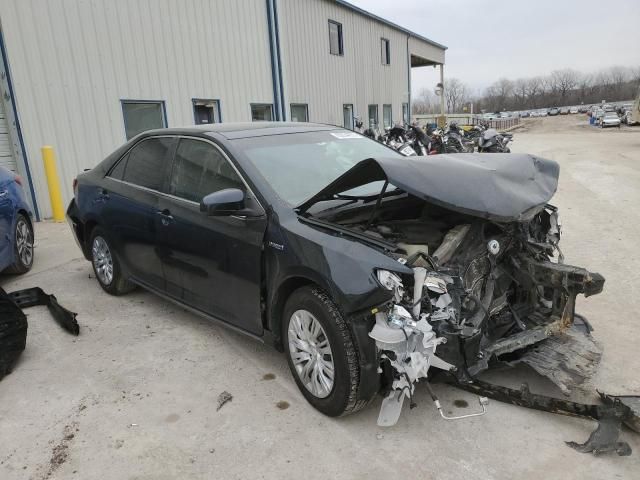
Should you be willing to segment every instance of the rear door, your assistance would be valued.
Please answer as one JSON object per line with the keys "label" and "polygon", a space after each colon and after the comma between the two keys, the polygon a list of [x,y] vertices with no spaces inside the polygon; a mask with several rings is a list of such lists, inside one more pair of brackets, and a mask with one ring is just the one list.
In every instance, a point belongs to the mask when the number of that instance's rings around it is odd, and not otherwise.
{"label": "rear door", "polygon": [[117,163],[104,180],[103,186],[97,191],[94,201],[99,207],[100,224],[105,227],[116,248],[116,254],[127,271],[137,280],[156,289],[165,290],[164,278],[159,254],[157,250],[157,239],[159,222],[159,198],[167,180],[167,176],[176,141],[176,137],[166,136],[145,138],[139,142]]}
{"label": "rear door", "polygon": [[258,335],[263,331],[261,317],[260,298],[262,246],[266,225],[266,214],[259,218],[223,217],[211,217],[200,212],[199,204],[203,196],[227,188],[238,188],[253,196],[235,168],[220,148],[210,141],[196,138],[181,138],[177,146],[167,195],[159,199],[159,215],[161,219],[158,248],[163,263],[168,292],[188,305],[232,324],[242,329]]}

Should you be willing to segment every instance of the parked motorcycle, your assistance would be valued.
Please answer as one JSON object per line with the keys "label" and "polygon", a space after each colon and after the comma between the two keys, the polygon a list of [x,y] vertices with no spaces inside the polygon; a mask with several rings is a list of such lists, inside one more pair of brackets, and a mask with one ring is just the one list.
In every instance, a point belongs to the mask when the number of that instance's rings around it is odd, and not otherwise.
{"label": "parked motorcycle", "polygon": [[501,134],[497,130],[490,128],[483,132],[482,134],[478,139],[478,152],[499,153],[511,153],[508,144],[513,140],[513,135],[505,133]]}

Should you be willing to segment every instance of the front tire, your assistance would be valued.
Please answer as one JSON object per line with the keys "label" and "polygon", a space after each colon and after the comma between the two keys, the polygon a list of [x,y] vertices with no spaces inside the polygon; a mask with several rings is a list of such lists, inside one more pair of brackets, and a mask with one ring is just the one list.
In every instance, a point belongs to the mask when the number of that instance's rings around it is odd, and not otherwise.
{"label": "front tire", "polygon": [[307,286],[296,290],[288,299],[284,309],[284,316],[282,324],[282,337],[289,366],[300,391],[311,405],[325,415],[333,417],[354,413],[367,405],[368,401],[358,399],[358,389],[360,382],[360,371],[357,349],[348,326],[337,307],[325,292],[318,288]]}
{"label": "front tire", "polygon": [[34,259],[34,234],[32,225],[28,218],[22,214],[18,214],[16,220],[16,225],[13,233],[14,239],[14,254],[15,262],[5,270],[7,273],[18,274],[23,274],[27,272],[32,268]]}
{"label": "front tire", "polygon": [[122,295],[131,291],[135,288],[135,285],[125,279],[109,238],[104,230],[99,227],[95,227],[91,233],[90,242],[90,249],[91,261],[95,275],[100,285],[104,291],[112,295],[117,296]]}

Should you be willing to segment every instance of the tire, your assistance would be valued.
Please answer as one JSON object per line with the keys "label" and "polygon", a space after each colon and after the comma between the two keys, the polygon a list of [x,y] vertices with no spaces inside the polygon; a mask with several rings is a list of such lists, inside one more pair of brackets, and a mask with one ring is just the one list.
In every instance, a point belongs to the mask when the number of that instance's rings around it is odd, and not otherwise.
{"label": "tire", "polygon": [[95,276],[103,290],[108,293],[115,296],[123,295],[135,289],[135,285],[124,278],[120,265],[108,236],[104,230],[99,227],[95,227],[91,233],[89,247],[91,261]]}
{"label": "tire", "polygon": [[[286,302],[282,324],[282,336],[288,363],[297,385],[303,395],[312,406],[325,415],[332,417],[342,416],[356,412],[368,404],[370,400],[358,400],[358,390],[360,382],[360,370],[357,349],[350,330],[338,308],[325,292],[316,287],[306,286],[295,291]],[[302,357],[310,355],[304,351],[304,346],[314,354],[313,346],[324,344],[323,337],[328,341],[329,351],[317,349],[315,353],[326,363],[330,358],[333,365],[334,378],[330,389],[319,380],[322,367],[314,368],[320,363],[309,360],[305,361]],[[310,315],[313,320],[318,323],[322,331],[317,335],[318,342],[306,342],[300,332],[310,333],[304,327],[306,313]],[[324,387],[323,391],[314,391],[313,381],[305,383],[303,379],[305,367],[311,363],[315,366],[309,377],[316,377],[316,385]],[[296,321],[303,323],[302,329],[296,329]],[[294,356],[299,359],[297,365],[294,361]],[[312,333],[305,338],[313,338]]]}
{"label": "tire", "polygon": [[6,269],[5,272],[15,274],[23,274],[27,272],[32,268],[34,259],[34,233],[32,225],[29,219],[24,214],[18,214],[16,220],[16,225],[13,233],[14,243],[14,254],[15,262]]}

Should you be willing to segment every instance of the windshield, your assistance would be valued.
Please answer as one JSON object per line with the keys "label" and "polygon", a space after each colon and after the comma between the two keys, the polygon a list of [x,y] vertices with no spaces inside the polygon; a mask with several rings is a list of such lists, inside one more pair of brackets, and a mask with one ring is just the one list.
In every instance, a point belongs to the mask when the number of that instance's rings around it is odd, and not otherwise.
{"label": "windshield", "polygon": [[[266,136],[234,140],[234,146],[243,153],[269,184],[280,198],[291,205],[296,206],[313,196],[360,161],[370,158],[391,157],[402,157],[397,152],[377,142],[354,132],[339,129],[330,131],[318,131]],[[351,195],[374,195],[380,192],[383,182],[373,182],[345,193]]]}

